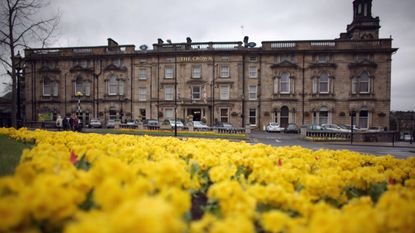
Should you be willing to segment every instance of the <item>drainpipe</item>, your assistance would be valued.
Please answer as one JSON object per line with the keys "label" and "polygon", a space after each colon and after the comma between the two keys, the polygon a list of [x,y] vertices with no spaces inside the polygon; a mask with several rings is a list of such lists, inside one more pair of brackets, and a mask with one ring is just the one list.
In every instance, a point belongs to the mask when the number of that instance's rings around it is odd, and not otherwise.
{"label": "drainpipe", "polygon": [[306,124],[305,123],[304,115],[305,113],[305,55],[303,51],[302,62],[302,125]]}
{"label": "drainpipe", "polygon": [[241,116],[242,122],[242,128],[246,127],[245,126],[245,54],[243,54],[242,61],[242,96],[241,100],[242,106],[242,112]]}

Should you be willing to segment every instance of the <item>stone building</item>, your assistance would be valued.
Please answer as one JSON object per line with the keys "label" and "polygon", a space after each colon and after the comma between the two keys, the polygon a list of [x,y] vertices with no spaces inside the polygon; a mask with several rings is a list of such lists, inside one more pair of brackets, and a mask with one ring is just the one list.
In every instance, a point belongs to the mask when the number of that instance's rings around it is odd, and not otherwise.
{"label": "stone building", "polygon": [[353,5],[353,21],[337,39],[329,40],[265,41],[258,45],[245,37],[243,41],[227,42],[194,42],[189,38],[183,43],[164,42],[160,38],[150,50],[145,44],[136,49],[134,45],[121,45],[109,38],[107,46],[34,49],[25,49],[25,107],[24,116],[27,121],[37,121],[39,114],[49,113],[55,114],[76,113],[86,122],[93,118],[99,118],[105,122],[109,119],[164,119],[177,117],[181,119],[206,120],[210,126],[216,121],[229,122],[236,126],[261,128],[269,122],[279,122],[283,127],[292,122],[299,125],[310,124],[337,123],[350,124],[350,114],[356,116],[355,121],[362,129],[371,126],[389,127],[391,80],[391,55],[398,50],[392,47],[392,38],[379,39],[379,17],[372,17],[372,0],[354,0]]}

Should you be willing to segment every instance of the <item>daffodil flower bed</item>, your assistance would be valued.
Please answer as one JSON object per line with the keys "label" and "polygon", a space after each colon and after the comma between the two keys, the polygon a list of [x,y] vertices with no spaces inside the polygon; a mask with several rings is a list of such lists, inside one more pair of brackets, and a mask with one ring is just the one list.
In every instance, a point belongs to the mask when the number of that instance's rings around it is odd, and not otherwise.
{"label": "daffodil flower bed", "polygon": [[245,142],[231,142],[224,140],[190,139],[185,140],[169,137],[85,134],[70,132],[56,132],[7,129],[2,128],[0,133],[22,141],[36,142],[32,150],[25,150],[14,175],[0,178],[0,232],[63,232],[67,233],[84,232],[187,232],[191,233],[254,232],[415,232],[415,157],[404,160],[397,159],[392,156],[370,156],[349,151],[311,150],[299,147],[273,147],[261,144],[251,145]]}

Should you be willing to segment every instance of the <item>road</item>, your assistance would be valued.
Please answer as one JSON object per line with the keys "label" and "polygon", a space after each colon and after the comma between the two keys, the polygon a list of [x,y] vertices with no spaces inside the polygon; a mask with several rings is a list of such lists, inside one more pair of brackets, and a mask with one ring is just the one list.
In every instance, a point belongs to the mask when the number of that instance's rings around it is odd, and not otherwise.
{"label": "road", "polygon": [[367,154],[380,155],[393,155],[398,158],[404,158],[411,157],[415,156],[415,145],[404,147],[398,146],[394,147],[390,146],[384,146],[383,144],[363,145],[356,145],[357,143],[353,145],[330,142],[331,143],[323,142],[315,142],[304,140],[301,135],[296,134],[272,133],[268,133],[261,131],[255,131],[250,134],[250,143],[261,143],[269,145],[278,146],[294,146],[296,145],[315,150],[321,149],[344,150],[349,150]]}

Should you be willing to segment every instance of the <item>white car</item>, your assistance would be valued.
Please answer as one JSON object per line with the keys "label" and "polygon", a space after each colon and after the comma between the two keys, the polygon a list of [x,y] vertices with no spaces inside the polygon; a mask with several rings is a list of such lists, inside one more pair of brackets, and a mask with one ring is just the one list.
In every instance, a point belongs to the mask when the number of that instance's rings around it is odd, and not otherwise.
{"label": "white car", "polygon": [[173,130],[175,127],[175,126],[179,129],[180,129],[184,128],[184,124],[179,120],[169,119],[170,120],[165,120],[165,123],[170,125]]}
{"label": "white car", "polygon": [[193,125],[194,129],[199,130],[209,130],[209,126],[208,126],[204,123],[200,121],[193,121]]}
{"label": "white car", "polygon": [[280,127],[280,125],[278,123],[273,122],[269,123],[266,127],[266,131],[269,132],[283,132],[284,130],[284,128]]}
{"label": "white car", "polygon": [[102,124],[100,120],[98,119],[91,119],[89,126],[91,128],[101,128],[102,126]]}
{"label": "white car", "polygon": [[336,124],[323,124],[321,125],[324,130],[326,130],[336,132],[351,132],[351,130],[342,128]]}

